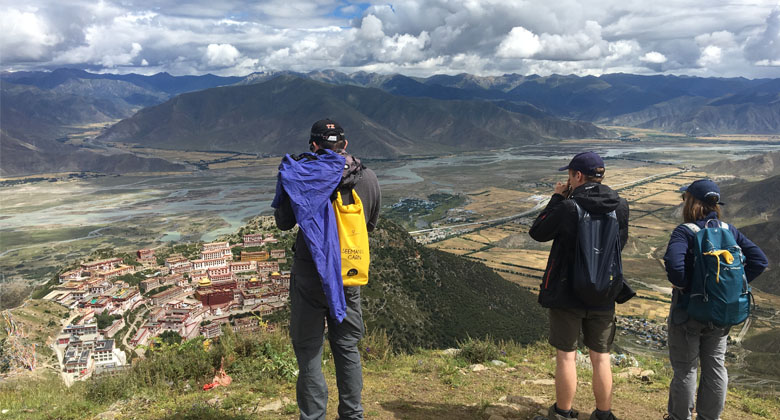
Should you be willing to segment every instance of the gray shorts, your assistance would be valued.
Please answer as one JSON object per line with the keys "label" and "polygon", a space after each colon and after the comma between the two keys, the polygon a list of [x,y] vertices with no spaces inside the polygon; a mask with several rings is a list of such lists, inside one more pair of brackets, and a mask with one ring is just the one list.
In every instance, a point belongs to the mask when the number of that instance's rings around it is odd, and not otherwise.
{"label": "gray shorts", "polygon": [[549,343],[557,349],[562,351],[569,352],[576,350],[580,333],[581,331],[584,337],[583,344],[596,353],[609,353],[615,336],[616,325],[615,310],[597,311],[574,308],[552,308],[549,312],[549,322],[550,328]]}

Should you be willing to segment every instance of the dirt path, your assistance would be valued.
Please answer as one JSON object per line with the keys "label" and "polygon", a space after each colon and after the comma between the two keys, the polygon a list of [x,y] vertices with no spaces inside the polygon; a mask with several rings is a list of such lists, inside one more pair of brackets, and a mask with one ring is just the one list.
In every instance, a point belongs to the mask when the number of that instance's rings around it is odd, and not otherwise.
{"label": "dirt path", "polygon": [[122,343],[126,348],[130,349],[135,347],[129,345],[127,341],[129,335],[135,331],[136,327],[139,322],[143,322],[144,318],[143,317],[149,310],[148,306],[144,305],[145,309],[144,311],[140,312],[136,315],[135,319],[128,329],[127,333],[122,337]]}

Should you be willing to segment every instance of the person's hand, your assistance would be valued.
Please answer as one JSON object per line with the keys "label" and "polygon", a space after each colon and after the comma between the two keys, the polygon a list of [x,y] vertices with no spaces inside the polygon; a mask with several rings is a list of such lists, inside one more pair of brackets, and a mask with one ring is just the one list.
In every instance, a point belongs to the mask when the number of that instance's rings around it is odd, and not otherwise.
{"label": "person's hand", "polygon": [[558,182],[557,181],[554,191],[555,194],[559,194],[563,196],[568,198],[569,192],[570,192],[568,183]]}

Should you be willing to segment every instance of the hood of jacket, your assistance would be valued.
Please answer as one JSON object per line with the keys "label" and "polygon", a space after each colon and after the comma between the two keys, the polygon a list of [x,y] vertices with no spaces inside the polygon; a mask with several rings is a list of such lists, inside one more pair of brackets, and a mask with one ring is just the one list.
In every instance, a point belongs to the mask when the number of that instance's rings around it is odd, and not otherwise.
{"label": "hood of jacket", "polygon": [[616,210],[620,202],[620,198],[616,192],[606,185],[595,183],[587,183],[576,188],[572,193],[571,198],[575,200],[577,204],[590,213],[601,214],[610,212]]}

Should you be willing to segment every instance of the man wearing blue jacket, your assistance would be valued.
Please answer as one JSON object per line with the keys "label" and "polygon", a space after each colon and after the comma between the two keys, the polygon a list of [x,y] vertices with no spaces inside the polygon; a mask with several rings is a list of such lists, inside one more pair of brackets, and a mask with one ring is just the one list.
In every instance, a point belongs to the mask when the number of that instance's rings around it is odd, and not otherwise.
{"label": "man wearing blue jacket", "polygon": [[363,419],[363,408],[361,403],[362,381],[362,368],[357,344],[364,332],[360,300],[360,287],[343,287],[340,270],[340,247],[331,200],[334,193],[338,188],[345,204],[353,204],[351,190],[355,190],[363,204],[367,229],[370,233],[376,226],[381,197],[377,178],[373,171],[364,167],[359,160],[345,152],[348,142],[340,125],[334,121],[326,119],[315,122],[312,128],[309,142],[311,152],[300,155],[286,155],[281,164],[274,203],[276,224],[281,230],[290,230],[298,223],[299,229],[295,244],[290,286],[290,333],[299,368],[297,384],[297,400],[302,420],[325,419],[328,391],[321,368],[325,325],[327,320],[328,337],[333,355],[339,396],[338,419]]}

